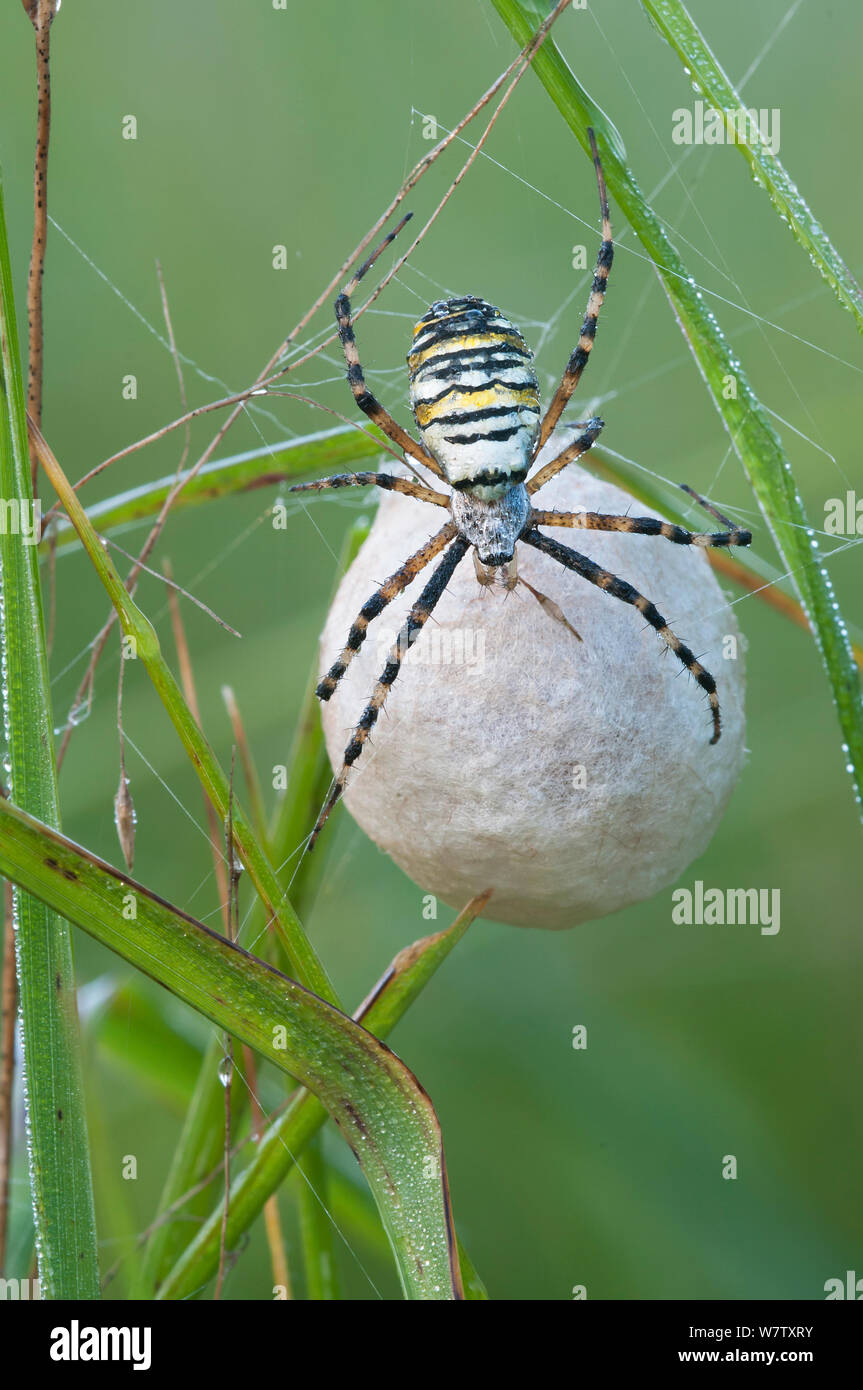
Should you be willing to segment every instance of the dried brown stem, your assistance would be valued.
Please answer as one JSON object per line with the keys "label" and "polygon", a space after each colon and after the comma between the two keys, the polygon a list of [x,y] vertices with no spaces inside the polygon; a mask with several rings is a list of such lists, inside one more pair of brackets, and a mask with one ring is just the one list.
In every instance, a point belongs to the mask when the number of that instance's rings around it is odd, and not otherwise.
{"label": "dried brown stem", "polygon": [[[200,599],[177,583],[165,573],[161,573],[143,564],[140,568],[146,573],[159,580],[179,595],[187,599],[234,637],[241,638],[242,634],[236,630]],[[109,546],[134,563],[136,558],[115,541],[103,536],[103,543]]]}
{"label": "dried brown stem", "polygon": [[[569,0],[558,0],[557,4],[532,39],[498,81],[482,100],[482,106],[498,88],[509,73],[516,69],[515,74],[468,158],[431,215],[406,251],[392,266],[363,305],[351,315],[354,321],[370,307],[420,244],[477,158],[499,117],[555,21],[569,5]],[[283,371],[293,370],[339,338],[337,330],[304,356],[293,360]],[[436,149],[441,150],[480,108],[479,103],[470,115],[454,129]],[[402,198],[402,194],[392,204],[393,211]],[[382,220],[375,225],[375,232],[381,228]]]}
{"label": "dried brown stem", "polygon": [[[50,60],[50,31],[57,7],[56,0],[24,0],[24,7],[34,27],[35,39],[37,89],[37,127],[34,166],[34,223],[27,296],[29,333],[28,410],[37,424],[41,424],[42,406],[44,346],[43,339],[43,304],[42,293],[47,233],[47,172],[50,130],[51,103]],[[37,492],[38,459],[31,447],[31,471],[33,494]]]}
{"label": "dried brown stem", "polygon": [[[568,4],[568,0],[559,1],[531,41],[453,130],[420,161],[405,181],[394,199],[273,354],[253,384],[235,403],[229,415],[191,469],[182,478],[178,476],[125,584],[132,594],[143,564],[157,543],[174,501],[210,458],[242,411],[249,396],[318,353],[338,335],[334,333],[312,351],[271,375],[290,345],[343,280],[347,272],[370,243],[410,190],[444,150],[491,99],[512,71],[516,74],[489,121],[483,134],[437,208],[407,252],[395,265],[358,312],[357,316],[372,303],[419,243],[475,160],[515,87],[553,24]],[[91,702],[93,674],[116,616],[113,610],[96,640],[88,671],[75,697],[75,704],[80,705],[84,698]],[[58,759],[59,764],[67,748],[73,725],[69,724],[65,732]]]}
{"label": "dried brown stem", "polygon": [[[189,708],[197,724],[201,727],[200,712],[187,638],[181,616],[176,588],[169,588],[169,605],[182,689]],[[222,833],[218,817],[209,799],[204,794],[204,805],[207,818],[216,881],[226,936],[230,928],[230,894],[227,865],[221,846]],[[162,562],[168,584],[173,585],[172,567],[167,557]]]}
{"label": "dried brown stem", "polygon": [[[188,413],[188,402],[182,366],[177,348],[161,264],[157,259],[156,268],[160,291],[160,295],[164,319],[168,336],[169,345],[178,380],[179,393],[184,412]],[[187,422],[186,429],[186,441],[177,472],[181,472],[187,459],[190,446],[190,427]]]}
{"label": "dried brown stem", "polygon": [[246,785],[248,802],[256,832],[264,841],[267,837],[266,812],[260,784],[242,718],[233,689],[229,686],[223,686],[221,691],[239,753]]}
{"label": "dried brown stem", "polygon": [[[292,1287],[286,1253],[277,1193],[273,1192],[266,1202],[263,1209],[265,1232],[269,1250],[274,1285],[284,1287],[287,1299],[292,1299]],[[254,1051],[244,1043],[242,1049],[246,1076],[253,1136],[258,1143],[265,1132],[268,1121],[262,1110],[258,1096],[257,1073]]]}

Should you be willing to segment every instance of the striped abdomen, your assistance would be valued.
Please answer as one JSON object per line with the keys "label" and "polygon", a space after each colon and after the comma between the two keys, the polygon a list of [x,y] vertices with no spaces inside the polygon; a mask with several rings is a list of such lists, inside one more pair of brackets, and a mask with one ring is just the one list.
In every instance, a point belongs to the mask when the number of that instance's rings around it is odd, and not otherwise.
{"label": "striped abdomen", "polygon": [[440,464],[454,489],[470,492],[485,501],[497,498],[526,477],[539,425],[539,392],[530,352],[519,332],[498,310],[481,299],[466,297],[436,302],[416,326],[408,359],[411,403],[425,447]]}

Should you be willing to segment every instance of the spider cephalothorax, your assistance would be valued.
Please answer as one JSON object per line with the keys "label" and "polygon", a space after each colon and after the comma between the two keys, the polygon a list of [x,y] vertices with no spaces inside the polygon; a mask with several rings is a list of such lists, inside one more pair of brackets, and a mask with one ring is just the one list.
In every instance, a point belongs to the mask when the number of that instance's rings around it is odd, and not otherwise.
{"label": "spider cephalothorax", "polygon": [[[711,710],[714,744],[721,734],[716,681],[668,625],[653,603],[624,580],[539,529],[547,526],[659,535],[676,544],[703,546],[749,545],[751,537],[689,488],[685,489],[728,529],[714,533],[695,533],[655,517],[535,510],[530,498],[563,468],[591,448],[604,424],[596,417],[577,426],[578,434],[557,456],[530,475],[530,469],[558,423],[589,359],[613,257],[610,220],[604,180],[593,131],[588,131],[600,194],[602,240],[580,335],[557,390],[542,418],[532,355],[517,328],[493,305],[470,295],[436,302],[416,325],[409,357],[410,397],[422,444],[401,428],[367,388],[356,347],[350,299],[360,281],[407,219],[399,225],[363,265],[336,301],[335,310],[350,386],[358,406],[406,453],[452,489],[444,493],[419,480],[372,472],[341,475],[295,486],[293,492],[357,485],[376,485],[446,509],[450,517],[441,529],[376,590],[357,614],[342,652],[318,685],[317,696],[328,701],[364,640],[370,623],[439,555],[439,563],[414,603],[345,752],[344,761],[309,840],[309,849],[343,790],[349,769],[361,754],[408,649],[416,641],[461,560],[471,548],[479,583],[490,586],[500,574],[506,590],[517,585],[516,543],[529,544],[614,597],[634,607],[659,634],[707,695]],[[549,600],[531,588],[548,612]]]}

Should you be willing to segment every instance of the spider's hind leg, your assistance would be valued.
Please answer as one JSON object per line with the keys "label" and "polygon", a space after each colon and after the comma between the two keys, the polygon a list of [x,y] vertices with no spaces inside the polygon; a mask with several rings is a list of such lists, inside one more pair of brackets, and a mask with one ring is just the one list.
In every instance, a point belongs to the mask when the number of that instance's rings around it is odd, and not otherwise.
{"label": "spider's hind leg", "polygon": [[659,634],[706,693],[711,709],[713,728],[712,745],[718,741],[721,731],[719,706],[715,679],[699,662],[692,651],[672,631],[653,603],[626,581],[605,570],[587,557],[532,528],[525,532],[521,539],[616,598],[635,607]]}
{"label": "spider's hind leg", "polygon": [[570,512],[558,512],[554,510],[533,510],[530,520],[533,526],[555,526],[598,531],[612,531],[663,537],[678,545],[690,545],[705,548],[729,547],[733,545],[748,546],[752,539],[751,532],[739,528],[696,494],[691,494],[730,529],[723,532],[707,533],[692,532],[681,526],[653,517],[633,517],[629,515],[599,513],[590,511]]}
{"label": "spider's hind leg", "polygon": [[413,606],[391,649],[385,666],[350,741],[345,749],[342,767],[335,779],[308,842],[307,849],[311,851],[323,826],[343,792],[351,766],[357,761],[376,723],[389,691],[399,674],[403,657],[420,635],[424,626],[444,592],[457,566],[466,553],[469,543],[460,535],[454,540]]}

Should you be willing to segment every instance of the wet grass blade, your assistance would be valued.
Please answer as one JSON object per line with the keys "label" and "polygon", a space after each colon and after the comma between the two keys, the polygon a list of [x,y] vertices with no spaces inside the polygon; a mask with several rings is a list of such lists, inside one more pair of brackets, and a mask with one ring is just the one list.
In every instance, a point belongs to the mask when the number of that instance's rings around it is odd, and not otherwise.
{"label": "wet grass blade", "polygon": [[132,640],[132,648],[149,675],[157,693],[176,730],[208,798],[222,821],[226,822],[230,800],[234,842],[240,858],[268,912],[268,919],[281,934],[295,977],[321,997],[336,1003],[336,995],[323,967],[312,948],[262,846],[258,842],[240,802],[231,796],[229,781],[191,711],[163,655],[155,629],[128,592],[102,542],[47,441],[31,422],[29,438],[116,610],[124,635]]}
{"label": "wet grass blade", "polygon": [[[327,1111],[309,1090],[301,1090],[292,1098],[284,1113],[273,1121],[259,1143],[251,1161],[232,1181],[229,1226],[229,1243],[234,1245],[259,1215],[268,1197],[278,1188],[305,1147],[327,1120]],[[448,929],[418,941],[398,955],[354,1016],[379,1039],[388,1035],[485,906],[488,894],[470,902]],[[214,1209],[159,1289],[159,1298],[180,1299],[194,1296],[214,1274],[219,1260],[219,1242],[222,1214],[220,1205]],[[482,1286],[466,1256],[464,1281],[472,1290]]]}
{"label": "wet grass blade", "polygon": [[[17,888],[15,894],[16,943],[31,1190],[42,1297],[54,1299],[98,1298],[99,1280],[94,1208],[83,1094],[72,955],[69,926],[56,912]],[[3,700],[9,764],[7,792],[37,816],[56,827],[59,813],[52,716],[36,546],[25,543],[22,517],[33,518],[25,404],[2,191],[0,182],[0,495],[6,504],[5,523],[0,529],[0,577],[2,581]],[[19,526],[9,524],[14,506]]]}
{"label": "wet grass blade", "polygon": [[[757,127],[750,127],[745,138],[740,138],[739,124],[735,122],[736,137],[733,142],[747,161],[758,184],[764,187],[775,210],[789,227],[815,267],[831,287],[842,306],[853,315],[859,332],[863,332],[863,294],[848,268],[774,152],[769,148]],[[689,83],[694,83],[711,105],[735,118],[746,106],[681,0],[641,0],[655,27],[683,63]]]}
{"label": "wet grass blade", "polygon": [[[700,519],[694,507],[688,514],[684,507],[684,493],[676,489],[659,485],[648,472],[628,464],[600,446],[594,446],[584,463],[587,470],[622,487],[635,498],[667,519],[690,529],[699,529]],[[739,557],[719,548],[711,548],[704,552],[709,563],[725,582],[731,582],[808,632],[809,626],[803,609],[798,601],[777,584],[775,570],[756,552],[746,551],[748,563],[742,563]],[[851,641],[851,649],[858,668],[863,669],[863,645],[858,641]],[[850,628],[860,637],[859,629]]]}
{"label": "wet grass blade", "polygon": [[[325,744],[320,714],[320,704],[315,694],[318,678],[318,654],[316,650],[293,736],[286,789],[277,804],[268,838],[271,862],[279,865],[286,885],[290,882],[291,897],[301,916],[305,916],[313,901],[318,887],[323,878],[334,839],[331,834],[326,845],[319,844],[313,855],[307,855],[297,864],[298,852],[328,793],[333,774]],[[345,537],[333,580],[331,598],[370,533],[370,521],[365,515],[354,520]]]}
{"label": "wet grass blade", "polygon": [[[174,513],[221,498],[274,485],[282,481],[357,470],[357,466],[381,456],[384,440],[376,432],[352,426],[340,427],[302,437],[280,446],[259,448],[204,465],[180,492],[172,509]],[[89,518],[100,531],[113,530],[154,518],[176,485],[176,475],[170,475],[111,497],[88,508]],[[59,516],[51,525],[58,554],[80,544],[75,529],[65,517]]]}
{"label": "wet grass blade", "polygon": [[[377,442],[352,427],[340,427],[321,436],[307,436],[275,449],[268,446],[207,465],[201,475],[207,474],[205,483],[199,485],[197,477],[188,485],[196,503],[223,498],[284,479],[319,476],[334,470],[355,471],[360,465],[381,457]],[[101,531],[115,530],[155,516],[174,481],[173,477],[162,479],[92,506],[87,513]],[[767,575],[750,551],[730,559],[713,553],[707,557],[721,568],[725,561],[729,578],[734,570],[740,582],[759,598],[769,602],[769,592],[760,585]],[[54,533],[59,554],[80,545],[74,527],[61,518]],[[631,486],[633,473],[607,455],[603,473],[638,495],[638,489]],[[779,611],[797,623],[808,627],[800,603],[789,595]],[[590,472],[603,451],[598,445],[582,463]],[[860,649],[854,652],[858,666],[863,663]],[[647,492],[647,483],[642,479],[639,490]],[[183,503],[185,492],[179,496],[177,506]],[[44,550],[52,542],[42,541]],[[647,499],[649,505],[662,506]],[[273,862],[282,862],[273,854]]]}
{"label": "wet grass blade", "polygon": [[[646,201],[627,163],[622,138],[599,106],[582,87],[549,36],[531,62],[535,72],[585,151],[589,152],[588,126],[595,130],[609,190],[655,263],[661,282],[784,563],[808,617],[810,630],[821,655],[836,708],[843,741],[840,755],[853,779],[858,812],[863,802],[863,705],[860,682],[843,617],[779,438],[714,316],[654,211]],[[491,0],[518,44],[523,45],[534,29],[539,10],[518,0]],[[736,393],[727,391],[732,380]]]}
{"label": "wet grass blade", "polygon": [[[314,688],[317,682],[316,661],[302,703],[292,745],[286,789],[276,811],[267,844],[270,862],[282,866],[278,875],[285,890],[290,882],[291,900],[302,920],[305,916],[315,887],[325,869],[333,841],[332,836],[296,868],[296,853],[326,796],[332,775],[326,752]],[[222,1048],[219,1040],[214,1038],[205,1050],[197,1083],[159,1204],[157,1219],[216,1167],[222,1145],[220,1121],[224,1108],[224,1092],[217,1075]],[[212,1204],[211,1193],[205,1188],[186,1203],[175,1219],[157,1222],[148,1241],[144,1258],[146,1285],[153,1293],[194,1235],[194,1219],[202,1220]],[[337,570],[336,584],[355,556],[369,530],[368,522],[357,518],[348,533]],[[252,910],[242,938],[255,943],[266,933],[267,917],[259,898]]]}
{"label": "wet grass blade", "polygon": [[0,871],[214,1022],[315,1093],[355,1153],[371,1188],[394,1253],[405,1294],[410,1299],[444,1300],[462,1297],[461,1278],[456,1257],[440,1128],[431,1102],[406,1066],[365,1029],[308,990],[161,899],[125,875],[5,801],[0,803]]}
{"label": "wet grass blade", "polygon": [[[358,1241],[370,1249],[378,1258],[385,1259],[388,1252],[386,1238],[367,1190],[355,1177],[331,1165],[329,1171],[329,1195],[332,1213],[337,1227],[350,1237],[352,1243]],[[457,1235],[457,1245],[462,1273],[465,1301],[487,1301],[490,1296]]]}

